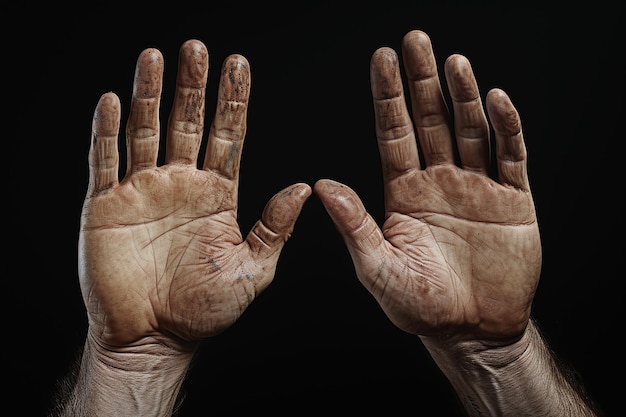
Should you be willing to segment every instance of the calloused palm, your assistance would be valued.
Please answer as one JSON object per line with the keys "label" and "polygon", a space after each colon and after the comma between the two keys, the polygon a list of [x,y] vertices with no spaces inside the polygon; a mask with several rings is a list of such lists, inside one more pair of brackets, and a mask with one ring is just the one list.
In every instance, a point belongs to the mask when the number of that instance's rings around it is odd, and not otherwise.
{"label": "calloused palm", "polygon": [[311,190],[307,184],[295,184],[279,192],[268,202],[262,216],[244,240],[237,222],[237,202],[239,163],[245,134],[250,82],[249,63],[240,55],[229,56],[224,62],[221,73],[216,113],[208,135],[208,142],[202,170],[196,165],[204,127],[205,92],[208,72],[208,53],[201,41],[189,40],[181,46],[175,98],[168,125],[165,164],[157,167],[159,139],[159,111],[164,58],[157,49],[144,49],[137,62],[132,101],[127,129],[128,170],[120,183],[117,177],[119,162],[117,144],[120,121],[120,101],[114,93],[105,93],[95,109],[90,156],[90,181],[82,213],[79,246],[79,276],[90,324],[90,332],[100,343],[113,348],[150,343],[156,340],[179,349],[193,348],[200,339],[220,333],[234,323],[254,299],[272,281],[280,253]]}
{"label": "calloused palm", "polygon": [[[536,216],[526,170],[526,152],[518,114],[503,90],[493,89],[486,96],[486,106],[495,135],[497,179],[490,178],[490,131],[471,66],[465,56],[453,55],[445,62],[445,71],[454,110],[454,134],[443,95],[430,40],[426,34],[416,30],[404,36],[402,48],[411,99],[412,119],[406,105],[397,54],[391,48],[381,48],[372,55],[371,78],[378,140],[385,190],[385,220],[381,229],[367,212],[357,194],[347,186],[331,180],[320,180],[314,187],[346,243],[360,280],[376,299],[389,318],[400,328],[410,333],[456,340],[473,339],[496,341],[519,337],[527,323],[541,268],[541,246]],[[455,161],[453,140],[455,136],[459,163]],[[422,169],[417,142],[426,167]]]}

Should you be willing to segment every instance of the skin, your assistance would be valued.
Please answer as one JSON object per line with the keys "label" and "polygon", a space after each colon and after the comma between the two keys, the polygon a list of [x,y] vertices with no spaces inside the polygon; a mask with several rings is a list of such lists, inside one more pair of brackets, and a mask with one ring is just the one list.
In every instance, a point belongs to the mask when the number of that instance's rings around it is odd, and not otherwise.
{"label": "skin", "polygon": [[[506,93],[498,88],[486,93],[485,112],[470,62],[463,55],[453,54],[444,63],[445,76],[452,101],[453,121],[443,94],[431,41],[426,33],[416,30],[406,34],[402,41],[402,52],[412,113],[409,113],[396,51],[386,47],[376,50],[371,58],[370,73],[377,136],[383,176],[385,216],[384,223],[379,227],[356,193],[348,186],[329,179],[319,180],[313,187],[347,246],[359,280],[371,293],[391,321],[402,330],[418,336],[438,366],[454,388],[469,416],[528,416],[547,415],[597,416],[583,390],[567,377],[555,360],[531,317],[531,305],[540,277],[542,257],[540,235],[526,168],[527,158],[519,115]],[[495,166],[491,166],[491,130],[495,137]]]}
{"label": "skin", "polygon": [[346,185],[326,179],[317,182],[314,188],[345,241],[360,281],[373,295],[392,322],[405,331],[416,335],[437,337],[452,343],[464,340],[479,340],[489,344],[507,344],[520,338],[527,325],[541,267],[541,241],[526,169],[526,153],[519,116],[507,95],[501,90],[495,88],[486,94],[486,107],[495,134],[496,170],[490,168],[490,129],[470,62],[462,55],[451,55],[444,66],[455,118],[454,126],[443,96],[430,38],[422,31],[412,31],[403,38],[402,48],[412,113],[408,109],[396,51],[386,47],[378,49],[371,58],[370,73],[378,143],[384,180],[385,222],[380,228],[368,213],[356,193]]}
{"label": "skin", "polygon": [[[456,390],[469,415],[594,415],[557,367],[529,316],[541,269],[541,242],[526,169],[526,153],[519,116],[506,93],[496,88],[486,94],[485,113],[471,65],[463,55],[450,55],[444,66],[454,114],[453,126],[444,97],[430,40],[422,31],[411,31],[403,39],[402,48],[412,113],[408,111],[397,55],[391,48],[380,48],[372,55],[370,70],[377,136],[384,178],[385,220],[380,228],[351,187],[329,179],[319,180],[313,188],[300,182],[278,192],[268,202],[259,220],[244,238],[237,223],[238,178],[250,89],[249,62],[241,55],[229,55],[222,67],[215,115],[209,129],[207,149],[201,169],[196,165],[204,128],[204,108],[209,56],[203,43],[191,39],[181,46],[175,98],[166,131],[165,164],[156,166],[160,134],[159,111],[164,59],[157,49],[145,49],[137,61],[132,102],[126,129],[127,172],[118,182],[119,159],[117,147],[120,124],[120,100],[114,93],[103,94],[95,110],[89,159],[90,179],[82,213],[79,242],[79,279],[90,325],[76,381],[54,415],[171,415],[194,352],[203,339],[219,334],[233,324],[274,278],[278,258],[308,197],[315,191],[345,241],[360,282],[370,291],[391,321],[406,332],[418,335]],[[495,167],[491,164],[491,129],[495,137]]]}
{"label": "skin", "polygon": [[120,125],[120,101],[114,93],[102,95],[95,111],[89,160],[90,180],[81,218],[79,253],[80,283],[89,319],[89,334],[99,346],[114,352],[132,346],[149,351],[156,345],[178,352],[192,352],[200,340],[220,333],[234,323],[251,303],[272,281],[281,250],[290,235],[303,204],[312,192],[307,184],[295,184],[277,193],[267,204],[261,218],[243,240],[237,221],[237,197],[239,165],[245,133],[250,85],[249,62],[241,55],[226,58],[221,71],[216,114],[210,127],[204,165],[198,169],[198,153],[204,129],[205,92],[208,70],[208,54],[205,46],[197,40],[190,40],[181,46],[175,98],[167,127],[167,146],[164,166],[156,166],[160,131],[158,111],[162,86],[163,57],[157,49],[147,49],[138,57],[130,114],[126,129],[128,155],[127,172],[120,183],[117,179],[118,165],[117,138]]}

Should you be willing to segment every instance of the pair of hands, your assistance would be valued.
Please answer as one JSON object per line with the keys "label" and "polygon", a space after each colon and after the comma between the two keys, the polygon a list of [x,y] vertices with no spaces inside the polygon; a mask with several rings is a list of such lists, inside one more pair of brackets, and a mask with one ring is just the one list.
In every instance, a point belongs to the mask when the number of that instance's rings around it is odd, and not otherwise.
{"label": "pair of hands", "polygon": [[518,113],[505,93],[495,88],[487,93],[485,105],[495,137],[496,180],[490,177],[490,129],[470,63],[464,56],[451,55],[445,63],[445,76],[452,100],[455,124],[451,125],[429,37],[421,31],[411,31],[401,42],[412,112],[408,112],[397,53],[386,47],[373,52],[370,69],[376,128],[384,180],[385,222],[379,227],[352,188],[325,178],[312,186],[300,182],[282,190],[269,200],[259,220],[244,238],[237,223],[237,198],[239,165],[245,133],[250,83],[250,64],[240,55],[229,56],[222,65],[216,112],[211,125],[202,169],[197,169],[198,154],[204,130],[205,89],[208,71],[208,53],[203,43],[192,39],[181,46],[175,98],[167,127],[165,165],[156,166],[160,134],[159,111],[164,59],[158,50],[148,48],[138,57],[130,115],[126,127],[128,155],[127,171],[121,183],[118,179],[119,156],[117,146],[120,123],[120,101],[114,93],[104,94],[96,107],[89,158],[90,180],[82,214],[79,247],[79,277],[89,320],[89,335],[101,348],[115,352],[131,347],[148,352],[155,344],[176,353],[193,352],[202,339],[218,334],[233,324],[273,279],[278,258],[308,197],[317,194],[349,249],[359,281],[371,292],[391,321],[406,332],[453,343],[469,340],[502,346],[520,338],[528,322],[541,267],[540,237],[526,170],[526,153]]}

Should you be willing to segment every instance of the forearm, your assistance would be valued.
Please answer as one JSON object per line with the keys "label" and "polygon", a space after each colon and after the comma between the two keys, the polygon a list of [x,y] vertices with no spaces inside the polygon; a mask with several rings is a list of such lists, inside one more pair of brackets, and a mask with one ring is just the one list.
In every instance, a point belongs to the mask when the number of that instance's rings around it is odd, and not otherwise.
{"label": "forearm", "polygon": [[432,338],[422,337],[424,344],[439,367],[451,383],[469,415],[473,417],[482,416],[593,416],[597,415],[586,403],[580,394],[570,383],[557,364],[533,322],[531,321],[521,339],[508,347],[488,348],[475,342],[466,342],[462,345],[446,346],[440,341]]}
{"label": "forearm", "polygon": [[101,348],[88,335],[83,351],[78,372],[73,386],[67,394],[67,398],[62,399],[62,404],[56,415],[60,417],[115,416],[129,415],[146,416],[172,416],[179,393],[191,360],[192,353],[186,354],[172,355],[168,348],[156,346],[150,353],[130,348],[122,352],[111,352]]}

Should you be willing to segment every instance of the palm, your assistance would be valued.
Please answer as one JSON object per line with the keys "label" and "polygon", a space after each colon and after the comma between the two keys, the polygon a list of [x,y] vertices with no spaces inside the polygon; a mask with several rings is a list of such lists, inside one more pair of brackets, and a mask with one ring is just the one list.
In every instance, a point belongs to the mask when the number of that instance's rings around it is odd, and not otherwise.
{"label": "palm", "polygon": [[170,333],[186,340],[194,340],[215,334],[234,322],[254,297],[256,281],[239,278],[260,273],[250,261],[247,266],[244,261],[248,259],[237,224],[233,194],[222,184],[224,180],[192,168],[166,167],[137,173],[110,193],[87,200],[81,239],[82,260],[90,272],[83,277],[83,288],[93,326],[97,324],[113,343],[126,344],[122,337],[137,340],[152,332]]}
{"label": "palm", "polygon": [[102,96],[95,111],[90,158],[90,183],[83,208],[80,237],[80,283],[90,322],[90,331],[101,343],[114,349],[156,340],[179,349],[192,349],[200,339],[217,334],[235,322],[254,299],[272,281],[280,252],[290,234],[304,202],[311,192],[307,184],[295,184],[284,189],[269,200],[259,220],[244,239],[237,223],[237,193],[240,155],[246,128],[246,115],[250,82],[249,66],[245,58],[234,54],[223,63],[217,110],[210,130],[203,169],[197,169],[197,159],[204,123],[204,95],[208,65],[206,48],[200,42],[191,40],[181,47],[176,97],[170,117],[165,165],[156,167],[159,131],[158,113],[163,65],[161,54],[152,48],[144,51],[138,60],[130,117],[127,125],[129,164],[125,178],[118,183],[117,137],[120,119],[119,98],[111,92]]}
{"label": "palm", "polygon": [[[540,243],[533,202],[529,193],[500,185],[485,176],[448,166],[436,166],[417,172],[408,182],[415,192],[407,193],[393,183],[389,184],[388,217],[382,229],[387,241],[384,261],[377,265],[372,263],[366,267],[368,280],[377,282],[375,295],[383,308],[398,325],[411,333],[430,334],[452,327],[466,327],[483,339],[515,330],[526,321],[540,268]],[[503,329],[500,323],[508,323],[509,329]],[[402,293],[412,294],[406,298]]]}
{"label": "palm", "polygon": [[[402,48],[412,113],[408,111],[397,53],[389,48],[381,48],[373,54],[370,69],[377,137],[381,159],[385,198],[385,221],[380,229],[366,210],[356,193],[344,185],[326,180],[318,181],[315,189],[342,235],[351,254],[359,279],[377,300],[387,315],[398,327],[413,334],[491,340],[518,336],[523,331],[530,314],[530,306],[538,280],[541,261],[539,234],[526,171],[526,153],[517,112],[504,92],[495,88],[488,93],[486,104],[495,135],[497,169],[490,169],[490,131],[476,82],[469,61],[460,55],[451,56],[444,66],[454,111],[454,126],[450,124],[448,108],[444,100],[432,47],[428,36],[420,31],[413,31],[404,36]],[[488,172],[498,172],[498,181],[489,177]]]}

